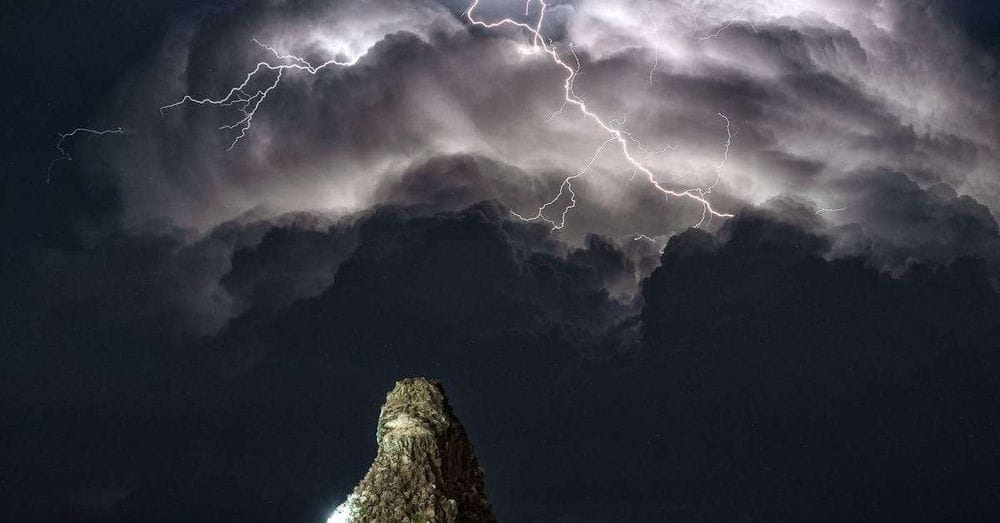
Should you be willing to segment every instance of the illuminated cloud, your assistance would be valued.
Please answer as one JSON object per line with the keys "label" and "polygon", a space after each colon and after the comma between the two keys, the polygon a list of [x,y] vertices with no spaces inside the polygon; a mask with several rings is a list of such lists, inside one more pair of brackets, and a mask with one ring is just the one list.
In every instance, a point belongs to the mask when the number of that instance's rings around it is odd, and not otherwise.
{"label": "illuminated cloud", "polygon": [[[820,209],[850,208],[850,196],[838,190],[844,180],[875,169],[896,169],[922,185],[944,182],[996,209],[998,152],[996,81],[984,81],[980,63],[954,59],[976,54],[930,6],[922,10],[901,2],[652,2],[623,0],[619,2],[552,2],[539,34],[547,43],[532,35],[541,3],[480,2],[473,18],[480,23],[505,19],[527,24],[480,27],[470,23],[465,3],[299,2],[247,6],[225,16],[188,23],[167,40],[161,60],[120,103],[142,117],[128,125],[140,131],[116,158],[132,220],[165,215],[182,224],[205,227],[262,204],[281,211],[338,207],[363,208],[379,201],[381,187],[415,163],[442,155],[469,154],[502,160],[555,192],[538,191],[535,203],[519,200],[512,211],[562,225],[562,211],[576,200],[563,237],[578,242],[588,232],[665,234],[702,221],[699,191],[712,186],[713,208],[733,210],[787,193],[814,200]],[[224,100],[245,102],[216,109],[189,103],[158,114],[154,109],[191,97]],[[564,100],[565,65],[577,70],[569,98],[585,102],[601,125]],[[618,145],[595,156],[604,141],[618,132],[629,158]],[[240,91],[233,91],[260,62],[269,64]],[[668,192],[666,202],[643,193],[651,183]],[[239,108],[255,108],[251,130]],[[570,185],[558,186],[559,179],[580,174]],[[650,170],[636,179],[636,164]],[[332,60],[348,65],[319,69]],[[541,217],[536,209],[552,199]]]}

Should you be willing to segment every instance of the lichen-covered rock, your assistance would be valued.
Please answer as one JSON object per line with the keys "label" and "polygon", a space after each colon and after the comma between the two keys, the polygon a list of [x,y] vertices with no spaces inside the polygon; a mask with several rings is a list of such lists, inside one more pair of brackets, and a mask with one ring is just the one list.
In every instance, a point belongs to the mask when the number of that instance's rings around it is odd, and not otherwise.
{"label": "lichen-covered rock", "polygon": [[377,433],[378,453],[369,471],[329,521],[374,522],[464,522],[495,521],[491,506],[485,497],[484,474],[478,464],[466,432],[451,410],[441,384],[436,381],[422,378],[400,380],[388,394],[379,418]]}

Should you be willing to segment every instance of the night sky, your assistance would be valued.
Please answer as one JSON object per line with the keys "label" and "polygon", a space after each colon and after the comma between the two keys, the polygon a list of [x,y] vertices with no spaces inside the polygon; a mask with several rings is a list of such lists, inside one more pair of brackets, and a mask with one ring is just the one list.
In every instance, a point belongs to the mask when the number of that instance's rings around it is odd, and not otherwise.
{"label": "night sky", "polygon": [[[476,27],[464,14],[465,0],[22,1],[0,8],[3,64],[3,182],[0,233],[0,520],[9,521],[324,521],[361,478],[374,457],[378,407],[397,378],[425,376],[441,380],[486,472],[487,492],[500,521],[712,521],[995,520],[1000,512],[1000,46],[1000,6],[980,1],[876,0],[549,0],[539,42],[526,29]],[[542,3],[482,0],[476,19],[537,22]],[[123,131],[97,136],[82,132],[59,143],[59,134],[78,128]],[[183,103],[185,98],[222,100],[234,91],[243,104]],[[575,74],[567,105],[566,74],[547,49]]]}

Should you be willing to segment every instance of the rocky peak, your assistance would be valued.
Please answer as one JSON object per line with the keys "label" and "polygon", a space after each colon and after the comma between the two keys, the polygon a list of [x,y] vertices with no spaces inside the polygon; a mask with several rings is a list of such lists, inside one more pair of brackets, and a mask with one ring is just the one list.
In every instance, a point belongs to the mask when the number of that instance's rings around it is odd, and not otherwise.
{"label": "rocky peak", "polygon": [[423,378],[410,378],[399,381],[388,394],[380,413],[377,429],[378,451],[372,466],[345,503],[340,506],[328,522],[417,522],[495,521],[491,506],[485,497],[484,474],[478,464],[466,432],[452,411],[440,382]]}

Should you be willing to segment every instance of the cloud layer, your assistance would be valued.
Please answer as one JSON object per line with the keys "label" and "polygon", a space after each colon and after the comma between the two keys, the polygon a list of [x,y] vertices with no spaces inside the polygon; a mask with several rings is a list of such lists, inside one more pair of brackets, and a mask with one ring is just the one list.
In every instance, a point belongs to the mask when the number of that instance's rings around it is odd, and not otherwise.
{"label": "cloud layer", "polygon": [[[709,187],[714,205],[736,216],[695,229],[702,207],[657,193],[612,146],[574,184],[576,199],[564,230],[518,219],[556,196],[565,177],[580,172],[607,136],[570,106],[562,110],[564,73],[520,31],[473,28],[462,17],[465,1],[246,1],[181,17],[148,62],[121,81],[105,116],[127,132],[113,141],[79,140],[55,174],[46,241],[27,241],[2,258],[0,405],[19,422],[0,432],[12,471],[3,495],[23,520],[90,517],[105,520],[322,520],[366,467],[374,447],[369,430],[384,389],[403,375],[430,375],[445,382],[477,448],[499,518],[512,520],[813,519],[982,519],[997,509],[990,483],[1000,463],[996,448],[1000,262],[996,67],[932,1],[553,1],[543,30],[564,60],[580,67],[574,90],[604,120],[636,137],[629,150],[671,188]],[[185,95],[222,97],[262,60],[279,60],[251,37],[315,63],[358,60],[314,73],[289,70],[262,104],[244,138],[227,153],[238,132],[219,128],[244,116],[237,107],[187,104],[159,112]],[[523,3],[484,1],[479,17],[525,17]],[[245,96],[273,84],[274,73],[252,78]],[[545,215],[554,218],[571,202],[565,195]]]}
{"label": "cloud layer", "polygon": [[[283,211],[335,207],[364,208],[388,196],[379,188],[411,167],[441,155],[468,154],[503,162],[525,174],[492,191],[525,216],[556,194],[559,178],[579,171],[605,137],[571,106],[552,117],[562,104],[563,71],[518,31],[470,29],[460,6],[427,2],[401,4],[325,2],[249,3],[221,16],[197,19],[180,26],[165,43],[160,58],[125,84],[114,111],[126,115],[134,139],[114,156],[131,220],[165,215],[182,224],[206,227],[264,203]],[[793,2],[723,3],[574,2],[551,6],[544,30],[562,57],[581,66],[575,90],[604,121],[619,124],[646,147],[632,144],[633,153],[672,188],[708,187],[721,174],[714,198],[729,211],[787,193],[814,200],[819,208],[850,208],[856,204],[844,185],[883,168],[902,172],[923,187],[943,182],[995,209],[999,202],[996,181],[1000,135],[995,121],[997,85],[990,60],[965,41],[932,4],[858,1],[850,5]],[[684,200],[662,201],[612,147],[578,185],[581,197],[566,237],[581,240],[586,232],[664,234],[697,222],[700,206]],[[218,128],[243,117],[234,109],[187,104],[160,115],[155,109],[189,95],[220,98],[260,61],[282,62],[248,40],[253,37],[318,64],[332,57],[359,58],[357,65],[325,68],[315,75],[290,69],[256,114],[247,135],[231,153],[223,152],[239,133]],[[485,20],[508,16],[529,20],[539,15],[537,4],[526,17],[519,6],[484,3],[477,15]],[[724,165],[726,130],[720,112],[730,118],[735,136]],[[265,88],[274,75],[255,77],[248,90]]]}

